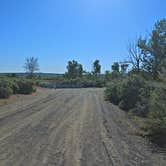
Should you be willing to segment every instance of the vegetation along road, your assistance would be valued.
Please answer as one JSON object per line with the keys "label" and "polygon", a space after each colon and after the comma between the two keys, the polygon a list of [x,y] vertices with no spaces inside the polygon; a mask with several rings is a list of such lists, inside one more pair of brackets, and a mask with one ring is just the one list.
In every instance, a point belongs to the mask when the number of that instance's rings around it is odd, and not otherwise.
{"label": "vegetation along road", "polygon": [[162,154],[153,152],[146,140],[136,135],[134,126],[125,113],[110,103],[108,103],[103,99],[104,89],[96,89],[90,88],[88,89],[60,89],[56,90],[46,89],[35,95],[25,96],[13,103],[0,107],[0,166],[83,166],[135,166],[139,165],[146,166],[164,166],[166,163],[163,158]]}

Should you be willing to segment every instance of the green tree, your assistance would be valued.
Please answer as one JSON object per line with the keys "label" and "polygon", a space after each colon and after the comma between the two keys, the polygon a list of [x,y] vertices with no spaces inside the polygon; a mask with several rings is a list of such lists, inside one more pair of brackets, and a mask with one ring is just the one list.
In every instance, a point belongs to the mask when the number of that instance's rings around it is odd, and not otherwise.
{"label": "green tree", "polygon": [[152,74],[152,76],[154,79],[158,79],[159,73],[161,72],[162,68],[166,61],[166,18],[155,23],[154,29],[151,34],[148,40],[146,39],[140,39],[139,43],[138,45],[144,55],[143,60],[143,64],[144,70],[145,70]]}
{"label": "green tree", "polygon": [[99,60],[95,60],[93,64],[93,75],[96,76],[100,75],[101,71],[101,67],[100,62]]}
{"label": "green tree", "polygon": [[82,65],[77,62],[78,61],[73,60],[71,61],[69,61],[67,67],[67,71],[68,69],[67,74],[68,77],[74,79],[72,78],[82,77],[83,72],[83,68]]}
{"label": "green tree", "polygon": [[29,75],[30,78],[32,78],[34,74],[34,72],[39,70],[39,68],[38,59],[33,57],[28,57],[30,58],[26,58],[26,62],[25,63],[24,68]]}
{"label": "green tree", "polygon": [[78,77],[82,77],[84,70],[83,72],[83,68],[81,64],[78,64]]}
{"label": "green tree", "polygon": [[119,64],[118,62],[113,62],[115,63],[111,66],[112,72],[118,72],[119,74],[119,69],[120,71],[119,67],[120,69]]}
{"label": "green tree", "polygon": [[118,62],[114,62],[114,63],[111,67],[112,71],[111,76],[112,79],[115,79],[119,78],[120,74],[120,66]]}

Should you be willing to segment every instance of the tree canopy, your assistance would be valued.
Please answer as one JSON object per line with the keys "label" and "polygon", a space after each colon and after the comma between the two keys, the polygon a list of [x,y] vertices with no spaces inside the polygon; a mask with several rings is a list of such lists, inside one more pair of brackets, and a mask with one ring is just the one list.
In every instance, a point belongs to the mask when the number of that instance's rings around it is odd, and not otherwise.
{"label": "tree canopy", "polygon": [[69,61],[67,67],[67,74],[66,72],[67,77],[72,78],[82,77],[83,72],[83,68],[82,65],[77,62],[78,61],[73,60],[71,61]]}
{"label": "tree canopy", "polygon": [[153,77],[154,79],[158,79],[160,73],[163,67],[166,63],[166,18],[155,23],[154,29],[148,39],[140,39],[139,45],[138,45],[142,52],[144,56],[143,57],[143,69],[150,73]]}
{"label": "tree canopy", "polygon": [[93,72],[94,76],[96,76],[100,75],[101,71],[101,67],[100,62],[99,60],[95,60],[93,64]]}

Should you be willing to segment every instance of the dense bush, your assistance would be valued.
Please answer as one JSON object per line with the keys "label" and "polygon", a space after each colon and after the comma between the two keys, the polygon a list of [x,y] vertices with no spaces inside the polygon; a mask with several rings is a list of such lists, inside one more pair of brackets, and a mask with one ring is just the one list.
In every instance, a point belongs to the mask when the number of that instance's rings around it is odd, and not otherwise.
{"label": "dense bush", "polygon": [[17,83],[19,88],[17,93],[20,94],[31,94],[31,93],[36,91],[36,88],[35,90],[33,82],[29,81],[24,81],[26,80],[22,81],[18,81]]}
{"label": "dense bush", "polygon": [[146,133],[145,135],[149,137],[152,141],[156,141],[161,144],[166,144],[166,88],[165,84],[149,80],[150,81],[146,81],[139,76],[129,76],[124,79],[114,81],[110,83],[105,92],[106,99],[117,105],[124,110],[129,111],[133,114],[137,116],[146,118],[145,123],[143,128]]}
{"label": "dense bush", "polygon": [[112,102],[112,103],[118,105],[121,100],[121,92],[120,87],[121,89],[121,84],[119,83],[110,83],[106,89],[105,92],[105,96],[106,100],[108,100]]}
{"label": "dense bush", "polygon": [[157,88],[156,89],[152,91],[149,100],[149,112],[148,116],[150,120],[146,122],[148,123],[147,124],[148,136],[152,136],[150,137],[154,140],[158,140],[160,144],[161,143],[166,143],[166,86],[161,87]]}
{"label": "dense bush", "polygon": [[60,87],[60,86],[73,87],[75,86],[76,87],[86,88],[91,87],[102,87],[106,84],[105,83],[104,79],[99,78],[95,79],[79,78],[72,79],[64,78],[60,78],[58,79],[58,78],[56,79],[51,81],[45,82],[47,81],[40,81],[40,83],[38,85],[42,87],[55,87],[56,85]]}
{"label": "dense bush", "polygon": [[2,79],[0,79],[0,98],[8,98],[10,95],[15,94],[29,94],[35,91],[34,85],[33,82],[26,80],[15,79],[6,77],[5,79],[5,77]]}
{"label": "dense bush", "polygon": [[12,89],[14,94],[16,94],[17,93],[19,88],[17,83],[17,79],[13,79],[5,78],[3,79],[1,79],[0,82],[0,87],[8,88],[6,87],[8,87]]}
{"label": "dense bush", "polygon": [[145,131],[144,136],[148,137],[151,141],[161,146],[166,145],[166,123],[162,121],[161,122],[158,118],[156,119],[146,119],[146,121],[143,127],[144,133]]}
{"label": "dense bush", "polygon": [[10,82],[7,80],[0,80],[0,98],[7,98],[12,94],[13,94],[12,86],[11,82]]}
{"label": "dense bush", "polygon": [[142,117],[146,117],[149,112],[148,105],[143,103],[138,102],[134,108],[130,109],[130,113],[132,113],[134,115]]}
{"label": "dense bush", "polygon": [[85,79],[87,80],[83,80],[78,84],[82,85],[80,86],[85,88],[89,87],[103,87],[105,83],[104,80],[98,80],[100,79],[96,80],[91,80]]}
{"label": "dense bush", "polygon": [[121,108],[128,111],[129,110],[135,107],[140,100],[140,95],[139,97],[140,91],[141,90],[139,89],[144,88],[145,83],[143,79],[141,77],[137,76],[132,76],[134,77],[129,77],[129,78],[122,82],[121,89],[121,102],[119,104],[120,108]]}
{"label": "dense bush", "polygon": [[8,98],[13,92],[11,88],[9,87],[4,87],[0,86],[0,98]]}
{"label": "dense bush", "polygon": [[151,118],[158,119],[163,122],[166,123],[166,86],[164,87],[165,86],[157,88],[156,89],[152,91],[150,96],[149,103],[149,107],[150,111],[149,116]]}
{"label": "dense bush", "polygon": [[110,100],[111,102],[115,104],[119,104],[120,108],[125,109],[123,110],[129,111],[129,110],[134,108],[141,99],[140,98],[140,92],[141,88],[144,88],[145,84],[145,82],[141,77],[137,76],[131,76],[133,77],[128,77],[123,80],[121,80],[111,83],[107,88],[105,92],[106,99]]}

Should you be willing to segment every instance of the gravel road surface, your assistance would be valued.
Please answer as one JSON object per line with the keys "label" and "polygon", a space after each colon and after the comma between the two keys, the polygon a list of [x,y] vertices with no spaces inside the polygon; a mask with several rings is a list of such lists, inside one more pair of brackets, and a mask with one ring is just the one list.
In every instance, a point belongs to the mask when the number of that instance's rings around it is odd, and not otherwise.
{"label": "gravel road surface", "polygon": [[104,101],[103,96],[104,89],[90,89],[62,89],[52,90],[48,89],[41,91],[38,95],[27,96],[13,103],[0,107],[0,166],[165,166],[166,162],[163,158],[163,154],[153,153],[146,140],[138,136],[134,132],[134,127],[125,113],[108,102]]}

